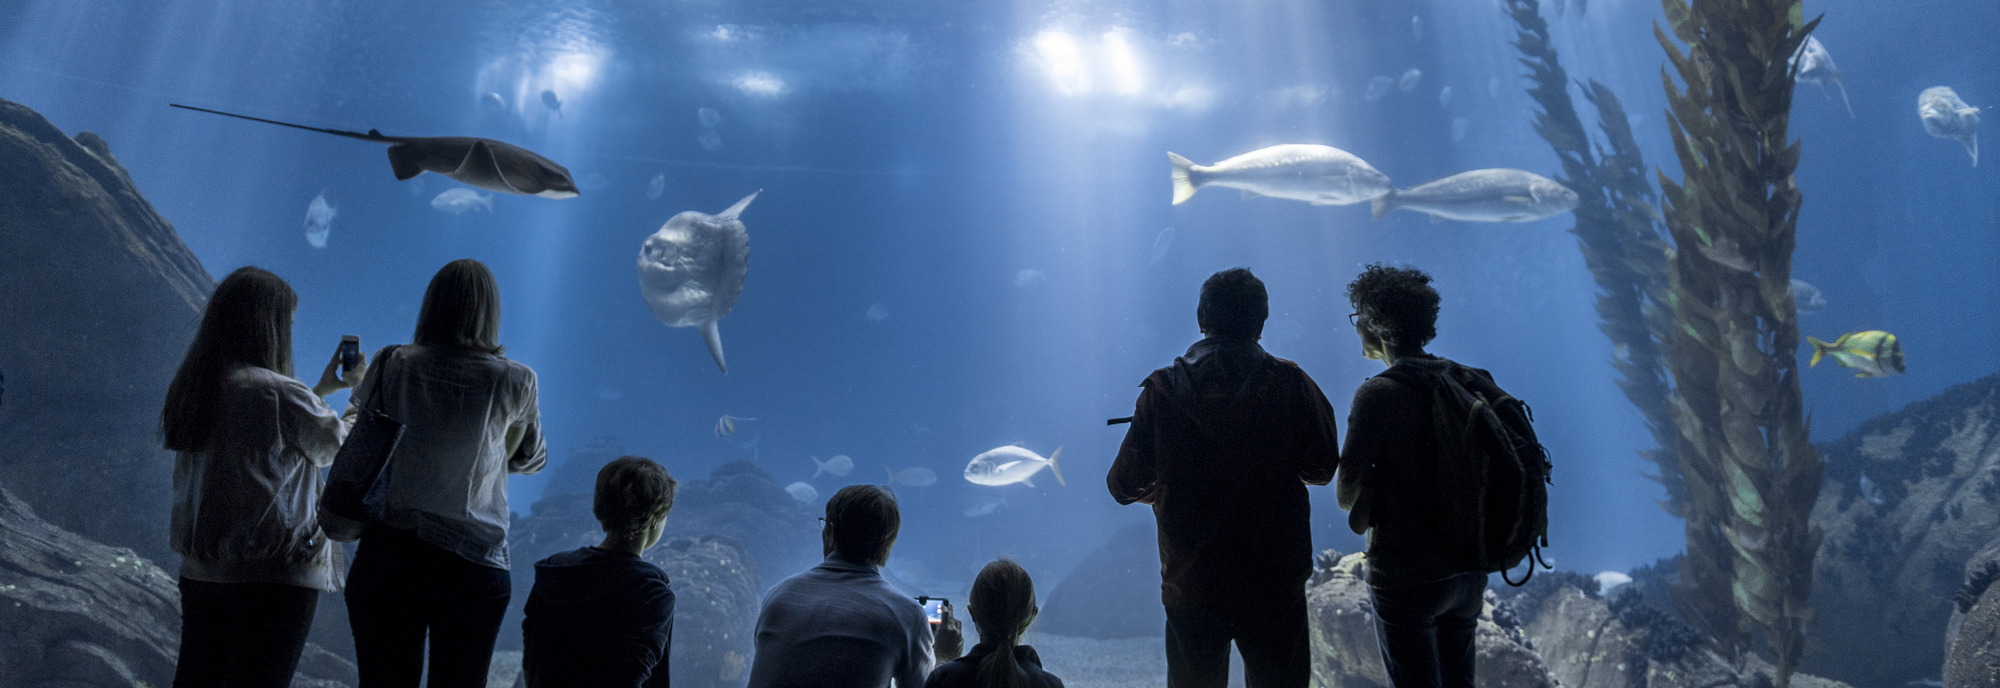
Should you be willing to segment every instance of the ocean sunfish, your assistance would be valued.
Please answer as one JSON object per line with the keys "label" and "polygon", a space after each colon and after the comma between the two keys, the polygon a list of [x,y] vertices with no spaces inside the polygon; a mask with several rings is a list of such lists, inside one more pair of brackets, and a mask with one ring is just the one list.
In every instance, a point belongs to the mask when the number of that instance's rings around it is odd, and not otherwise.
{"label": "ocean sunfish", "polygon": [[1211,185],[1241,189],[1245,198],[1264,196],[1305,201],[1317,205],[1347,205],[1369,200],[1393,190],[1389,178],[1358,157],[1341,149],[1318,144],[1280,144],[1232,157],[1210,166],[1198,165],[1179,155],[1168,152],[1172,164],[1173,204],[1185,203],[1200,188]]}
{"label": "ocean sunfish", "polygon": [[975,484],[989,486],[1001,486],[1018,483],[1033,487],[1032,477],[1046,467],[1051,471],[1060,484],[1066,484],[1062,477],[1058,463],[1063,448],[1057,448],[1047,459],[1021,446],[1009,445],[989,450],[974,457],[965,468],[964,476],[967,481]]}
{"label": "ocean sunfish", "polygon": [[716,216],[688,210],[674,216],[644,242],[637,261],[643,297],[657,318],[670,327],[698,327],[717,365],[726,375],[727,369],[717,321],[728,314],[740,298],[745,282],[749,252],[747,230],[738,217],[759,194],[761,190],[750,194]]}
{"label": "ocean sunfish", "polygon": [[1808,36],[1788,62],[1796,69],[1795,82],[1817,84],[1822,90],[1823,95],[1830,99],[1830,94],[1827,90],[1827,85],[1830,81],[1841,91],[1844,103],[1851,119],[1855,118],[1848,96],[1845,91],[1842,75],[1822,43],[1812,36]]}
{"label": "ocean sunfish", "polygon": [[1976,166],[1978,159],[1977,130],[1979,123],[1979,108],[1967,105],[1949,86],[1936,86],[1923,90],[1919,99],[1919,115],[1925,130],[1935,138],[1956,140],[1962,143]]}
{"label": "ocean sunfish", "polygon": [[407,180],[427,171],[443,175],[474,187],[496,192],[558,199],[575,197],[580,193],[568,170],[551,160],[526,149],[496,140],[472,137],[407,137],[385,136],[374,130],[364,133],[308,126],[170,103],[171,107],[197,111],[374,142],[389,144],[388,155],[397,180]]}
{"label": "ocean sunfish", "polygon": [[1497,168],[1462,172],[1405,190],[1396,190],[1374,199],[1372,203],[1373,218],[1377,220],[1397,209],[1407,209],[1430,214],[1434,222],[1446,219],[1480,222],[1525,222],[1543,219],[1574,209],[1580,200],[1575,192],[1550,179],[1519,169]]}

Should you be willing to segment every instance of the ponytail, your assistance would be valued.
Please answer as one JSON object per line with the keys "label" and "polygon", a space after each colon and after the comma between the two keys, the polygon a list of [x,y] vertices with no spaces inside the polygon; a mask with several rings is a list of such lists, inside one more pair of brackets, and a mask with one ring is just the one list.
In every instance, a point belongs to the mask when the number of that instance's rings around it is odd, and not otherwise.
{"label": "ponytail", "polygon": [[1025,670],[1019,666],[1014,650],[1037,612],[1032,580],[1024,569],[1012,560],[1000,559],[986,565],[975,579],[969,597],[969,610],[982,640],[992,642],[995,648],[980,661],[976,669],[979,684],[988,688],[1020,688],[1025,685]]}

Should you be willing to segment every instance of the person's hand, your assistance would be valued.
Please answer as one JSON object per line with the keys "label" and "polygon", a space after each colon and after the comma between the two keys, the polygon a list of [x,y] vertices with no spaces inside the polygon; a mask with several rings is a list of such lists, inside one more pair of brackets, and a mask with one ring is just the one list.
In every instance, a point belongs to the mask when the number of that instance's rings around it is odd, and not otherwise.
{"label": "person's hand", "polygon": [[948,602],[941,607],[941,619],[934,631],[934,652],[936,663],[942,664],[956,659],[963,655],[963,643],[962,624],[954,615],[951,607]]}
{"label": "person's hand", "polygon": [[325,397],[337,391],[355,386],[365,375],[368,368],[367,355],[364,353],[359,355],[359,361],[353,369],[346,371],[345,378],[341,374],[341,355],[337,351],[327,365],[318,383],[312,389],[317,396]]}

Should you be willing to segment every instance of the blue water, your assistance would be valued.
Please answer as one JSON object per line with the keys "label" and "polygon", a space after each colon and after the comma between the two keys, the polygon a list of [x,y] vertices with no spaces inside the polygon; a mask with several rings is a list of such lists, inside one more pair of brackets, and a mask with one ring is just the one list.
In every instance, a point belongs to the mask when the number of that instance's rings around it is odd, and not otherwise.
{"label": "blue water", "polygon": [[[1433,351],[1492,370],[1506,388],[1531,402],[1556,463],[1550,555],[1563,569],[1627,569],[1680,551],[1681,525],[1655,508],[1641,419],[1617,391],[1568,215],[1522,225],[1432,224],[1413,212],[1370,223],[1366,206],[1324,208],[1210,190],[1170,207],[1166,150],[1206,163],[1275,143],[1327,143],[1360,155],[1404,187],[1465,169],[1515,166],[1553,177],[1557,160],[1532,130],[1509,21],[1487,0],[1395,1],[737,3],[717,1],[549,3],[4,0],[0,15],[0,95],[34,107],[67,132],[97,131],[214,275],[251,263],[286,276],[302,295],[295,334],[301,373],[311,373],[343,334],[359,334],[366,349],[408,340],[424,285],[437,266],[463,256],[487,261],[503,285],[507,354],[536,368],[553,460],[604,436],[691,479],[728,460],[756,458],[782,485],[812,475],[810,456],[852,455],[855,473],[813,481],[820,493],[917,465],[937,472],[936,486],[900,489],[906,513],[898,567],[1013,554],[1048,584],[1145,509],[1116,507],[1099,482],[1124,434],[1102,420],[1129,414],[1139,380],[1197,339],[1192,313],[1200,280],[1218,268],[1252,266],[1272,292],[1267,348],[1302,364],[1344,414],[1352,388],[1381,365],[1360,358],[1342,289],[1365,262],[1402,262],[1432,271],[1446,300]],[[1908,376],[1862,381],[1824,365],[1803,377],[1816,439],[1833,439],[1870,417],[1999,369],[2000,178],[1917,124],[1916,93],[1948,84],[1973,105],[2000,105],[2000,5],[1984,1],[1810,2],[1828,17],[1818,34],[1843,70],[1857,118],[1803,85],[1791,125],[1805,143],[1795,276],[1820,286],[1830,304],[1803,328],[1825,339],[1860,328],[1895,331],[1908,349]],[[740,304],[721,324],[731,372],[718,373],[695,330],[662,327],[639,298],[635,262],[640,242],[679,210],[718,211],[758,188],[765,192],[743,216],[752,237],[751,276]],[[586,190],[577,200],[495,196],[490,213],[445,214],[429,201],[457,183],[432,174],[397,183],[377,145],[166,108],[168,101],[388,135],[476,135],[512,141],[566,164]],[[1588,14],[1553,18],[1555,42],[1572,77],[1610,84],[1632,114],[1649,163],[1678,179],[1663,122],[1656,2],[1591,0]],[[1067,485],[976,487],[958,477],[973,454],[1015,441],[1045,455],[1060,445]],[[1358,548],[1327,488],[1313,490],[1321,547]],[[339,210],[324,250],[307,244],[301,221],[320,192]],[[1368,80],[1422,69],[1418,88],[1366,101]],[[514,509],[526,512],[547,475],[512,478]],[[725,439],[711,432],[721,414],[756,418]],[[998,492],[1008,504],[990,517],[962,513]],[[1155,262],[1156,237],[1169,226],[1175,239]],[[646,198],[653,175],[665,175],[663,194]]]}

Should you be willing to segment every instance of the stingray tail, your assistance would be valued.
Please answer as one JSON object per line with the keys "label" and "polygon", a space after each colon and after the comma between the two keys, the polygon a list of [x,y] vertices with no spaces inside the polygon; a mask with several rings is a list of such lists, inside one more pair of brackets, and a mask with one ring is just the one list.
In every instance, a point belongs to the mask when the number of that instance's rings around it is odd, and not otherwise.
{"label": "stingray tail", "polygon": [[1196,165],[1186,158],[1172,152],[1168,152],[1169,159],[1172,166],[1171,178],[1173,191],[1172,204],[1177,205],[1184,203],[1192,197],[1198,189],[1198,185],[1193,179]]}
{"label": "stingray tail", "polygon": [[1396,191],[1392,190],[1371,200],[1371,210],[1372,216],[1371,221],[1378,221],[1395,210],[1397,206],[1395,201]]}
{"label": "stingray tail", "polygon": [[[736,220],[752,201],[761,194],[762,188],[739,200],[739,201],[722,212],[719,217],[725,220]],[[711,349],[717,352],[718,361],[720,361],[720,343],[711,344]]]}
{"label": "stingray tail", "polygon": [[722,343],[717,322],[713,320],[709,320],[701,325],[701,331],[704,340],[716,363],[723,373],[727,375],[727,370]]}
{"label": "stingray tail", "polygon": [[1066,485],[1059,467],[1058,462],[1062,452],[1062,448],[1058,447],[1049,457],[1049,467],[1051,471],[1061,485]]}

